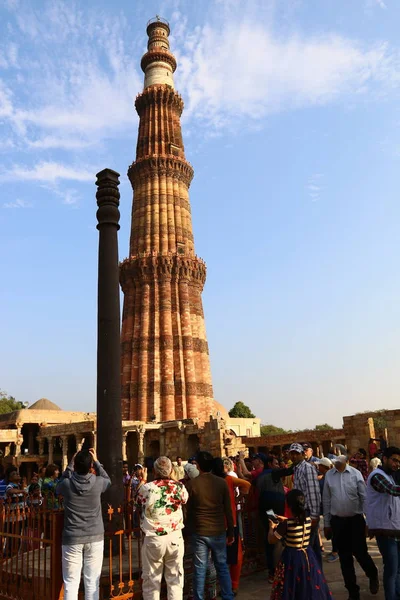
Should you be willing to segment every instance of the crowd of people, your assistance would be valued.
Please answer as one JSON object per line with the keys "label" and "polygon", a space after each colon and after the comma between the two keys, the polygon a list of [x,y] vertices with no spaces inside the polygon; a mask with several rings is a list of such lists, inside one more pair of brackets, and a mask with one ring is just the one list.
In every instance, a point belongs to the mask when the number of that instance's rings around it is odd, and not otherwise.
{"label": "crowd of people", "polygon": [[[355,557],[365,574],[371,595],[379,592],[378,570],[368,550],[367,538],[375,537],[383,562],[383,585],[386,600],[399,600],[400,594],[400,449],[371,440],[367,452],[361,448],[352,457],[347,454],[344,447],[333,448],[326,456],[315,456],[310,444],[294,443],[283,448],[281,454],[259,453],[247,458],[244,452],[230,458],[213,457],[208,451],[200,451],[186,462],[177,456],[174,465],[166,455],[156,459],[151,470],[137,463],[131,471],[127,463],[123,463],[123,484],[129,491],[134,522],[142,532],[142,587],[144,600],[159,600],[162,578],[166,581],[168,600],[212,600],[216,598],[218,581],[222,600],[231,600],[238,594],[244,551],[244,525],[242,517],[244,505],[247,517],[262,525],[271,600],[312,600],[332,598],[324,573],[325,563],[339,561],[345,586],[351,600],[360,600],[360,589],[354,566]],[[29,484],[21,479],[16,467],[9,467],[0,483],[0,493],[9,512],[18,512],[23,506],[59,508],[59,498],[63,498],[64,524],[62,543],[62,563],[65,600],[77,600],[82,573],[86,600],[98,600],[104,545],[104,529],[100,495],[112,484],[93,449],[78,451],[60,477],[58,465],[49,465],[33,476]],[[323,539],[332,540],[332,553],[325,552]],[[4,547],[5,556],[11,556]]]}

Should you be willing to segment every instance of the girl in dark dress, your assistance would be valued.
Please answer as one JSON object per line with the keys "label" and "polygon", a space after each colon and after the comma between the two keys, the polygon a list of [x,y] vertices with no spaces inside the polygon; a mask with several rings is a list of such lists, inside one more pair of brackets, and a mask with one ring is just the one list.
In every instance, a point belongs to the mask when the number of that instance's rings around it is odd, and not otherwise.
{"label": "girl in dark dress", "polygon": [[286,501],[293,517],[288,519],[279,516],[280,523],[276,525],[270,521],[270,528],[268,536],[269,543],[274,544],[281,540],[285,543],[285,548],[276,569],[270,599],[275,600],[333,600],[321,568],[309,543],[311,528],[311,519],[306,516],[304,495],[300,490],[294,489],[287,494]]}

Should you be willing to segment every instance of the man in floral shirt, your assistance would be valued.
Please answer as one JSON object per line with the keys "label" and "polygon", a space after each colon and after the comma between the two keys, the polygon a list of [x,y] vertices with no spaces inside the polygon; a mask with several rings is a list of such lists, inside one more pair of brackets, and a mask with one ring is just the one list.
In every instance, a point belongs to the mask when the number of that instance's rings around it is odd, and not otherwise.
{"label": "man in floral shirt", "polygon": [[183,595],[184,574],[183,569],[184,544],[182,535],[183,519],[182,505],[188,501],[188,492],[183,485],[172,478],[173,472],[173,467],[170,459],[164,456],[157,459],[154,464],[155,479],[148,484],[144,480],[137,490],[136,501],[141,510],[141,528],[145,535],[142,547],[142,587],[144,600],[158,600],[160,595],[161,582],[163,573],[167,586],[169,600],[181,600]]}

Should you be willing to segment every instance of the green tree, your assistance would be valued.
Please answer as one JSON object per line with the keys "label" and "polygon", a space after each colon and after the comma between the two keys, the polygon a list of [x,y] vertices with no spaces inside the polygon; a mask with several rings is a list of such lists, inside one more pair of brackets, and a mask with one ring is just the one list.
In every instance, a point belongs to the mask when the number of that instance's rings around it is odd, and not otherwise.
{"label": "green tree", "polygon": [[255,415],[252,413],[250,408],[242,402],[240,401],[236,402],[232,409],[228,413],[231,418],[255,418]]}
{"label": "green tree", "polygon": [[0,390],[0,414],[6,414],[17,410],[21,410],[24,406],[22,402],[18,401],[13,397],[7,394],[7,392]]}
{"label": "green tree", "polygon": [[332,430],[335,428],[330,425],[326,423],[324,424],[316,425],[315,428],[315,430],[319,431],[326,430]]}
{"label": "green tree", "polygon": [[262,437],[263,436],[270,435],[276,435],[290,433],[292,432],[290,430],[286,430],[280,427],[275,426],[271,424],[265,424],[260,426],[262,427],[260,428]]}

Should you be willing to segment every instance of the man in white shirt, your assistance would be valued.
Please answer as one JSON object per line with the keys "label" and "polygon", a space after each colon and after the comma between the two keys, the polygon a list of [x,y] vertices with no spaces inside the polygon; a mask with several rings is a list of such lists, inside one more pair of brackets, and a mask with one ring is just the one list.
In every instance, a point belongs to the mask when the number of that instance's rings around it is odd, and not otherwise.
{"label": "man in white shirt", "polygon": [[370,582],[370,594],[377,594],[379,589],[378,571],[368,551],[366,540],[366,525],[364,515],[364,506],[366,495],[366,486],[360,471],[348,465],[346,456],[341,455],[334,461],[334,467],[326,473],[323,494],[323,503],[325,535],[329,540],[334,534],[339,556],[342,573],[346,587],[349,593],[349,600],[360,600],[360,588],[357,583],[353,557],[355,557],[364,571]]}
{"label": "man in white shirt", "polygon": [[182,505],[187,503],[188,493],[184,485],[172,478],[173,468],[170,459],[164,456],[157,459],[154,464],[155,480],[149,483],[143,481],[137,492],[136,503],[141,509],[141,528],[145,535],[142,547],[142,585],[143,595],[146,600],[159,600],[162,578],[163,574],[167,585],[168,598],[176,600],[182,599],[184,578],[183,569],[184,544],[182,535],[183,523]]}

